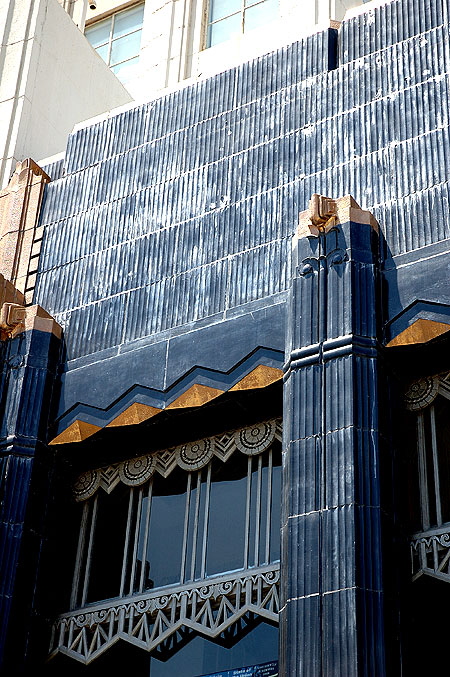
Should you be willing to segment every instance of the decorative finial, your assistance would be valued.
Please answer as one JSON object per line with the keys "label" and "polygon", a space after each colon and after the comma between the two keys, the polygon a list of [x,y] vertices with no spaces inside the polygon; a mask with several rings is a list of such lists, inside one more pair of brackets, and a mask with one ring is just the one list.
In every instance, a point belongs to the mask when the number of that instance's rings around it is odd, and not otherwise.
{"label": "decorative finial", "polygon": [[320,233],[326,233],[336,224],[337,216],[337,205],[335,200],[315,193],[313,194],[309,203],[309,210],[310,222],[309,227],[312,234],[317,235]]}
{"label": "decorative finial", "polygon": [[26,315],[26,308],[21,305],[13,303],[4,303],[0,310],[0,340],[3,341],[13,337],[23,329]]}

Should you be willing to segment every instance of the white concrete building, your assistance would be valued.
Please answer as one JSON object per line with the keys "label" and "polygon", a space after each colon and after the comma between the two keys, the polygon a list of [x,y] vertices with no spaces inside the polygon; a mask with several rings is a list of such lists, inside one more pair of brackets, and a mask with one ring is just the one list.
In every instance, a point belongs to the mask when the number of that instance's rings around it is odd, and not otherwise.
{"label": "white concrete building", "polygon": [[244,61],[267,52],[330,25],[330,20],[342,20],[349,9],[363,5],[362,0],[150,0],[132,3],[119,0],[91,0],[86,15],[86,36],[123,80],[135,100],[145,100],[154,93],[188,79],[209,76]]}
{"label": "white concrete building", "polygon": [[6,184],[14,170],[16,162],[28,157],[38,160],[64,150],[67,138],[75,123],[132,100],[129,93],[94,52],[80,31],[56,0],[0,0],[0,33],[1,37],[0,72],[0,188]]}
{"label": "white concrete building", "polygon": [[0,188],[7,184],[17,161],[29,156],[38,161],[64,151],[67,137],[76,124],[134,100],[144,101],[167,88],[176,88],[181,83],[209,76],[324,28],[334,20],[341,20],[349,9],[363,5],[363,0],[149,0],[145,1],[96,0],[0,0]]}

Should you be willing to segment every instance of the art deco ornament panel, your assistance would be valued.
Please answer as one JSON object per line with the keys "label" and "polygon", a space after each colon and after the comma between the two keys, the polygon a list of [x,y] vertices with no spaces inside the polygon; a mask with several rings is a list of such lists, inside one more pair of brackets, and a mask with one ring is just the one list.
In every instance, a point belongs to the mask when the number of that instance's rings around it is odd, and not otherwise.
{"label": "art deco ornament panel", "polygon": [[90,663],[120,639],[148,651],[152,651],[183,628],[187,628],[198,634],[212,639],[217,637],[246,614],[253,614],[274,622],[278,622],[279,600],[279,564],[274,564],[261,569],[222,576],[164,592],[156,591],[139,598],[115,600],[99,605],[94,605],[80,613],[69,613],[60,617],[54,627],[51,646],[52,654],[63,653],[83,663]]}
{"label": "art deco ornament panel", "polygon": [[166,478],[176,466],[188,471],[198,470],[206,466],[214,456],[225,462],[229,459],[236,449],[248,456],[260,454],[270,447],[274,439],[281,441],[282,432],[281,419],[274,419],[238,430],[213,437],[206,438],[128,460],[99,469],[89,470],[79,476],[74,486],[74,495],[77,501],[83,501],[93,496],[100,487],[109,494],[120,482],[129,486],[138,486],[145,483],[156,472]]}

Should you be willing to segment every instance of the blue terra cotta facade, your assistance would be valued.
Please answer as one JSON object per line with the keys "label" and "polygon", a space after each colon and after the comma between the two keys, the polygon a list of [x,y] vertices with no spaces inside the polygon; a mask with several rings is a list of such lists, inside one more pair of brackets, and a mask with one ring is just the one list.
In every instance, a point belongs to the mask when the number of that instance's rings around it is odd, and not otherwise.
{"label": "blue terra cotta facade", "polygon": [[[69,600],[79,536],[71,488],[78,475],[102,468],[124,468],[125,461],[209,438],[267,421],[282,420],[281,545],[278,652],[269,656],[254,650],[255,660],[219,667],[224,671],[279,660],[279,674],[288,677],[405,675],[445,667],[445,628],[436,619],[448,593],[443,563],[445,514],[425,524],[439,527],[434,576],[411,576],[410,535],[419,530],[414,519],[419,507],[415,417],[405,410],[403,394],[409,383],[450,371],[446,325],[450,325],[449,95],[449,1],[397,0],[236,68],[88,125],[70,135],[64,162],[45,168],[50,176],[39,221],[44,231],[33,302],[43,306],[63,328],[63,340],[34,329],[2,343],[2,528],[1,591],[4,674],[101,674],[116,667],[134,666],[134,674],[161,674],[149,664],[150,654],[124,637],[85,666],[82,659],[101,647],[109,630],[89,635],[90,647],[56,650],[48,662],[51,626],[61,614],[91,607]],[[315,193],[337,199],[351,195],[355,202],[324,232],[297,233],[299,217]],[[197,676],[190,665],[183,648],[167,647],[167,675]],[[275,622],[270,612],[262,625],[253,611],[259,645],[276,646]],[[421,319],[439,328],[430,340],[419,340],[413,329]],[[277,466],[264,460],[253,473]],[[450,494],[442,470],[440,493]],[[106,544],[120,523],[113,519]],[[128,531],[142,528],[130,517]],[[74,577],[87,574],[85,562]]]}

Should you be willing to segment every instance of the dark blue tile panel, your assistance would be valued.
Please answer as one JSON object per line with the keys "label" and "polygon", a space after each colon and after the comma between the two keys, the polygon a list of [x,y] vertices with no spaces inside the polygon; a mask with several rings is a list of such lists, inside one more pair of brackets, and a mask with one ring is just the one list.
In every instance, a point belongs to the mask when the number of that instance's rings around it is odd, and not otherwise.
{"label": "dark blue tile panel", "polygon": [[394,44],[425,32],[448,21],[447,9],[445,0],[440,0],[424,5],[423,0],[400,0],[396,2],[388,2],[380,7],[374,8],[352,19],[343,22],[340,37],[339,63],[344,63],[352,61],[364,55],[376,52],[390,44]]}

